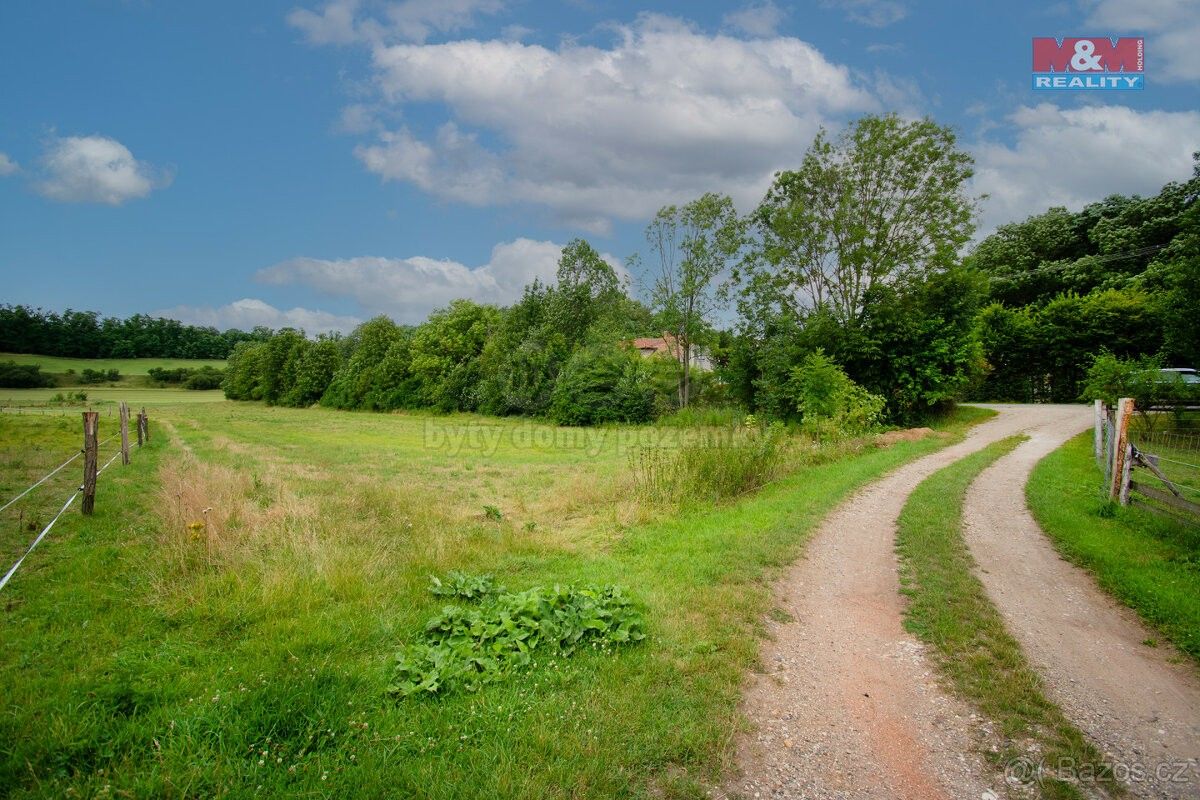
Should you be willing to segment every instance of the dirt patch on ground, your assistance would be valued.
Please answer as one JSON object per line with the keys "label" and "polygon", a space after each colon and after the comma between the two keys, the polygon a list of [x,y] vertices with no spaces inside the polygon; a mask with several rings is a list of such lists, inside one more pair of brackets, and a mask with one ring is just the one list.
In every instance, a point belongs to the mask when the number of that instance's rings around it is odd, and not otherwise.
{"label": "dirt patch on ground", "polygon": [[920,427],[916,428],[906,429],[885,432],[879,435],[876,441],[880,447],[886,447],[900,442],[917,441],[936,434],[931,428],[925,427]]}

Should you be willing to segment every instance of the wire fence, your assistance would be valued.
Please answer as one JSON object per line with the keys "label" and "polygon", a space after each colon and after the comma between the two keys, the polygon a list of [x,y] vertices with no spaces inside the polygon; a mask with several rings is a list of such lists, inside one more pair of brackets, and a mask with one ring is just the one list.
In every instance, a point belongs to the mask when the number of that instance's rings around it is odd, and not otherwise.
{"label": "wire fence", "polygon": [[1124,398],[1113,408],[1097,400],[1095,404],[1095,452],[1098,465],[1105,471],[1104,487],[1108,498],[1123,505],[1135,505],[1189,527],[1200,526],[1200,432],[1196,428],[1195,408],[1177,407],[1137,409],[1133,399]]}
{"label": "wire fence", "polygon": [[[90,435],[85,421],[85,448],[72,455],[48,473],[26,488],[0,507],[0,514],[41,487],[82,456],[85,457],[84,479],[13,564],[0,580],[0,591],[4,588],[27,558],[45,538],[74,502],[87,492],[87,498],[91,498],[97,479],[119,458],[124,457],[127,464],[129,449],[128,407],[122,404],[121,415],[123,429],[102,440],[95,436],[94,458],[87,458],[87,439]],[[116,450],[102,466],[97,466],[101,448],[120,437],[121,441]],[[142,445],[142,432],[149,433],[144,412],[138,415],[137,442]],[[91,481],[91,490],[88,489],[90,468],[96,469]],[[84,514],[89,513],[89,507],[85,501]]]}
{"label": "wire fence", "polygon": [[1143,460],[1149,462],[1161,475],[1160,479],[1172,492],[1200,499],[1200,435],[1190,431],[1164,431],[1142,432],[1135,429],[1131,431],[1130,440]]}

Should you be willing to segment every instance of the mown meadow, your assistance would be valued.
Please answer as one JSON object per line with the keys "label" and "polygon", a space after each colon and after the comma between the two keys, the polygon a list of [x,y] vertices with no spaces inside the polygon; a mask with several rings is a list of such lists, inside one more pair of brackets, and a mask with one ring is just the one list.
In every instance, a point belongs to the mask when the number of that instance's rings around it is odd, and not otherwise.
{"label": "mown meadow", "polygon": [[[801,434],[709,428],[715,442],[688,443],[697,429],[678,426],[575,429],[469,415],[371,414],[226,403],[163,405],[153,413],[151,443],[101,476],[95,517],[69,512],[1,594],[5,632],[0,681],[7,708],[0,718],[0,782],[12,797],[80,796],[551,797],[694,797],[728,765],[741,681],[754,662],[774,569],[793,560],[815,522],[855,488],[904,461],[942,446],[987,412],[962,408],[935,436],[880,446],[873,437],[818,444]],[[444,579],[452,572],[490,576],[515,594],[539,587],[619,586],[644,624],[644,640],[622,643],[594,639],[570,653],[535,647],[527,665],[479,688],[395,694],[396,655],[422,638],[427,622],[459,599],[431,593],[431,575]],[[7,499],[79,446],[75,417],[0,415],[0,488]],[[33,538],[11,513],[46,519],[71,489],[78,476],[68,470],[0,520],[0,547],[11,562]],[[744,493],[724,497],[687,491],[679,470],[707,475],[730,458],[724,472],[746,478]],[[104,417],[101,439],[114,429]]]}

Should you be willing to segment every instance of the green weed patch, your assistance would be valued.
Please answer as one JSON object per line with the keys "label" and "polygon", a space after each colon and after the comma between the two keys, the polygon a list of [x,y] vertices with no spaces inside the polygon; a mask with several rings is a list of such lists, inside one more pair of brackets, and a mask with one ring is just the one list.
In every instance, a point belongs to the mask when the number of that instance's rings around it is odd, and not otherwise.
{"label": "green weed patch", "polygon": [[388,693],[402,697],[436,693],[457,688],[471,690],[506,677],[532,663],[535,652],[541,650],[549,656],[569,656],[579,648],[590,645],[599,648],[636,642],[645,638],[643,617],[618,587],[537,587],[514,594],[495,587],[491,577],[451,573],[446,582],[433,578],[433,594],[480,601],[477,607],[447,606],[425,626],[421,640],[402,648],[397,655],[394,677]]}

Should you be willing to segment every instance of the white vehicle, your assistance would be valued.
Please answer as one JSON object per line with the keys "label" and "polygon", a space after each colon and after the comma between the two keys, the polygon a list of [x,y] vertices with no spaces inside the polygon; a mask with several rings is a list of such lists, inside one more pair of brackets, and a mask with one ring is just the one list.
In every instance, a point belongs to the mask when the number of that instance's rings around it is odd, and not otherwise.
{"label": "white vehicle", "polygon": [[1195,384],[1200,384],[1200,376],[1194,368],[1165,368],[1159,370],[1162,382],[1168,382],[1178,380],[1190,385]]}

